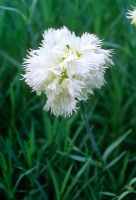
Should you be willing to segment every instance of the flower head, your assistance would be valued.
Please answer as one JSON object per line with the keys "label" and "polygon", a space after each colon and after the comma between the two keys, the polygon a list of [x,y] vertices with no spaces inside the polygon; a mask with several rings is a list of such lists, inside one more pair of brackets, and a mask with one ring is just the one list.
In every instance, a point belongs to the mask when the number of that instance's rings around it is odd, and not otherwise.
{"label": "flower head", "polygon": [[131,24],[135,25],[136,27],[136,8],[133,7],[133,10],[129,10],[127,14],[127,18],[131,19]]}
{"label": "flower head", "polygon": [[65,27],[56,30],[54,29],[49,29],[43,33],[43,40],[41,46],[36,50],[31,50],[28,55],[24,62],[25,73],[23,76],[27,84],[35,91],[39,94],[44,93],[47,98],[46,104],[44,108],[51,111],[54,115],[58,115],[69,116],[77,109],[77,102],[88,98],[88,94],[93,92],[94,88],[100,88],[104,85],[105,81],[104,76],[105,70],[109,64],[112,64],[110,50],[106,50],[102,49],[101,44],[102,43],[99,38],[92,34],[86,33],[79,37],[72,33]]}

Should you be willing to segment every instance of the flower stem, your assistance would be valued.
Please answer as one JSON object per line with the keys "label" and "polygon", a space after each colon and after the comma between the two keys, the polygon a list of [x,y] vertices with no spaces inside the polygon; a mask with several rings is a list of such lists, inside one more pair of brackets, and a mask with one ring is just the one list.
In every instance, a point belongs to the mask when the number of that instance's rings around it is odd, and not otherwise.
{"label": "flower stem", "polygon": [[99,160],[101,159],[101,156],[100,151],[96,142],[94,134],[89,124],[89,122],[87,112],[86,107],[84,103],[82,103],[81,108],[82,108],[81,111],[82,116],[85,126],[87,133],[88,134],[90,135],[91,143],[92,143],[92,147],[96,155]]}

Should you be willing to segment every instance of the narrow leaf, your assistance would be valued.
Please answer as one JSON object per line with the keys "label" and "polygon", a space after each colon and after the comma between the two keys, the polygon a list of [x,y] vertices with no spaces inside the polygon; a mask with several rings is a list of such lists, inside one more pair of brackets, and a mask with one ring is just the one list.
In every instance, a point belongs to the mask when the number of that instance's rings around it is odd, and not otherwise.
{"label": "narrow leaf", "polygon": [[118,147],[120,143],[124,141],[126,137],[130,134],[131,131],[129,129],[129,131],[120,137],[109,146],[105,151],[102,157],[103,160],[106,161],[107,161],[108,158],[116,147]]}
{"label": "narrow leaf", "polygon": [[90,164],[90,160],[89,158],[86,162],[76,175],[71,183],[68,188],[63,198],[63,200],[66,200],[71,192],[73,188],[76,184],[78,181],[80,177],[84,172],[86,169]]}
{"label": "narrow leaf", "polygon": [[61,191],[61,195],[63,193],[67,185],[68,180],[70,176],[73,165],[71,165],[68,171],[67,173],[66,171],[66,176],[65,176],[63,181],[62,184]]}
{"label": "narrow leaf", "polygon": [[114,165],[124,156],[126,152],[121,153],[118,157],[117,157],[114,159],[108,164],[107,165],[105,168],[105,170],[107,170]]}

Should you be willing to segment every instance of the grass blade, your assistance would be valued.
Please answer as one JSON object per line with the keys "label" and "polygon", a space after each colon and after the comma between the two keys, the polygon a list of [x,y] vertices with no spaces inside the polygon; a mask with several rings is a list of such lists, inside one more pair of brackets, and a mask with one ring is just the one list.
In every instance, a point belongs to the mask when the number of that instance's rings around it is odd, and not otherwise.
{"label": "grass blade", "polygon": [[73,188],[76,184],[78,181],[80,177],[84,172],[86,169],[90,164],[90,160],[89,158],[86,162],[76,175],[71,183],[68,188],[64,195],[63,199],[66,200],[71,192]]}
{"label": "grass blade", "polygon": [[62,183],[61,190],[61,195],[63,193],[67,185],[68,180],[70,177],[70,176],[72,169],[73,165],[72,164],[69,168],[69,169],[66,173],[66,177],[65,175],[64,179]]}
{"label": "grass blade", "polygon": [[102,158],[104,161],[105,162],[106,162],[108,158],[116,147],[118,147],[120,143],[124,141],[126,137],[130,134],[131,130],[129,130],[129,131],[125,133],[125,134],[120,137],[107,148],[104,153],[102,157]]}

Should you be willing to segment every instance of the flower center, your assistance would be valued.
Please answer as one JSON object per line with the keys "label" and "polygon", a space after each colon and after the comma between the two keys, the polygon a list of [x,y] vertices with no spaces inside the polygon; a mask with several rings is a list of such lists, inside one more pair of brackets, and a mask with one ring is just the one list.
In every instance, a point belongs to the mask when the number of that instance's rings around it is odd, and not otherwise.
{"label": "flower center", "polygon": [[65,48],[63,56],[58,58],[57,63],[58,64],[62,63],[63,61],[69,57],[71,57],[73,54],[73,58],[74,56],[76,60],[77,59],[81,57],[82,53],[80,51],[73,49],[68,45],[66,45],[66,48]]}
{"label": "flower center", "polygon": [[61,73],[61,74],[59,81],[60,85],[64,79],[68,78],[67,72],[66,69],[63,69]]}
{"label": "flower center", "polygon": [[82,52],[76,51],[76,54],[78,58],[81,57],[82,54],[80,53]]}

